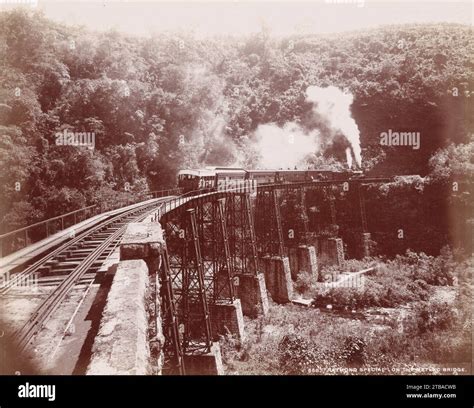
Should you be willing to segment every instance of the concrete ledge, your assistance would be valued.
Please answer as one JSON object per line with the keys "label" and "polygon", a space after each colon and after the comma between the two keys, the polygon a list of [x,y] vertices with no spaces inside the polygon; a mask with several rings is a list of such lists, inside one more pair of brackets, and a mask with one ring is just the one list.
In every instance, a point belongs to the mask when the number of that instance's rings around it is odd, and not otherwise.
{"label": "concrete ledge", "polygon": [[116,248],[108,257],[101,266],[98,271],[98,275],[102,274],[113,275],[114,275],[117,269],[118,265],[120,261],[120,249]]}
{"label": "concrete ledge", "polygon": [[148,268],[143,260],[120,261],[107,300],[107,304],[103,313],[99,331],[94,341],[91,360],[86,375],[145,375],[151,373],[149,363],[150,353],[148,343],[148,322],[145,301],[148,278]]}
{"label": "concrete ledge", "polygon": [[[150,290],[154,293],[148,293],[148,312],[152,314],[155,321],[155,325],[157,332],[154,334],[155,338],[151,340],[150,346],[151,360],[154,372],[161,374],[164,360],[163,350],[164,336],[162,324],[161,307],[161,297],[158,295],[160,291],[159,270],[161,262],[161,255],[165,246],[161,225],[157,222],[152,222],[147,220],[137,223],[132,223],[128,224],[121,241],[120,250],[120,257],[121,261],[142,259],[146,264],[149,277],[155,284],[155,288]],[[150,310],[150,305],[154,303],[153,311]]]}
{"label": "concrete ledge", "polygon": [[128,224],[123,236],[120,247],[120,256],[121,260],[134,259],[146,259],[152,257],[159,257],[165,244],[162,228],[159,223],[145,222],[140,223],[132,223]]}

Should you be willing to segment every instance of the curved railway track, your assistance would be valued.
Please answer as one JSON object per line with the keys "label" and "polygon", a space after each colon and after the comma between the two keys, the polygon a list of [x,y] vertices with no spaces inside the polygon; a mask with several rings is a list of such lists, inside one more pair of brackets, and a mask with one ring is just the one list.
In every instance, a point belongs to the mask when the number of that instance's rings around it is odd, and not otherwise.
{"label": "curved railway track", "polygon": [[145,204],[112,217],[78,236],[71,239],[21,272],[17,273],[10,282],[3,287],[0,293],[3,296],[11,290],[19,279],[26,279],[33,274],[50,276],[59,275],[59,279],[55,278],[47,284],[55,287],[43,302],[37,307],[25,324],[13,334],[14,340],[20,350],[26,349],[47,320],[58,307],[75,285],[83,282],[87,275],[86,283],[91,283],[95,278],[97,271],[108,256],[115,250],[128,223],[143,221],[151,212],[156,210],[159,202]]}

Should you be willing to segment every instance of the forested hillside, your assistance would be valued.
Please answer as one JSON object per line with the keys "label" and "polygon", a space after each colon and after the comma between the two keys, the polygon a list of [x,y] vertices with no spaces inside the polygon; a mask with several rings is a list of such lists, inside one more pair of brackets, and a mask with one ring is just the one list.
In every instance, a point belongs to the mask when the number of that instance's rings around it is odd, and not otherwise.
{"label": "forested hillside", "polygon": [[[37,14],[14,11],[0,14],[0,174],[2,230],[9,230],[102,200],[114,201],[119,196],[175,186],[176,171],[184,167],[236,163],[258,167],[260,153],[253,146],[254,133],[259,125],[271,123],[281,126],[288,122],[303,123],[311,108],[304,96],[308,86],[335,86],[354,95],[352,114],[360,130],[363,168],[375,174],[433,174],[438,183],[454,177],[472,179],[474,149],[472,103],[474,60],[474,39],[469,27],[457,25],[425,25],[391,26],[369,31],[326,36],[308,35],[277,40],[265,31],[248,37],[197,39],[190,35],[161,34],[150,38],[129,37],[116,32],[96,33],[81,28],[61,26]],[[421,132],[420,150],[380,146],[380,133],[389,129]],[[54,134],[66,130],[95,133],[95,149],[56,145]],[[329,144],[313,154],[310,163],[345,163],[344,153]]]}

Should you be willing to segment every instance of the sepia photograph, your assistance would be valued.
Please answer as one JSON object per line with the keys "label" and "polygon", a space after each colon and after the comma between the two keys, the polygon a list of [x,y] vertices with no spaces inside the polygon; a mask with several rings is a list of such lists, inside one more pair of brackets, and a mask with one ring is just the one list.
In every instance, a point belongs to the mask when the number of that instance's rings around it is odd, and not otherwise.
{"label": "sepia photograph", "polygon": [[[47,379],[52,376],[253,376],[312,377],[372,377],[438,378],[434,382],[404,386],[402,399],[456,399],[456,385],[441,376],[473,376],[473,282],[474,70],[473,3],[469,1],[419,1],[347,0],[268,1],[0,0],[0,375],[20,381],[14,395],[19,399],[54,401],[59,391]],[[43,382],[25,380],[39,375]]]}

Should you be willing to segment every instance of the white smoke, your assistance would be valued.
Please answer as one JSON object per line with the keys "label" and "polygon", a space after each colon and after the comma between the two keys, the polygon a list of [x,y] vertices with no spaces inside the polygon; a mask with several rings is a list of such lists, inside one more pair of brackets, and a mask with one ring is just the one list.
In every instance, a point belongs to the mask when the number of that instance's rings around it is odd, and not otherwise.
{"label": "white smoke", "polygon": [[[333,136],[340,132],[346,138],[350,145],[357,165],[361,168],[361,158],[360,133],[357,125],[355,121],[352,117],[350,108],[353,102],[353,95],[349,93],[345,93],[336,87],[332,86],[325,88],[315,86],[311,86],[306,89],[307,100],[313,103],[313,110],[322,117],[327,120],[328,125],[332,131]],[[352,164],[352,160],[348,161],[349,168]]]}
{"label": "white smoke", "polygon": [[255,133],[257,146],[257,150],[260,154],[260,165],[264,168],[291,168],[291,169],[302,164],[307,156],[318,149],[318,139],[319,133],[316,129],[308,133],[300,126],[294,122],[287,122],[282,128],[274,124],[265,124],[258,127]]}
{"label": "white smoke", "polygon": [[291,168],[305,166],[307,157],[327,147],[333,145],[337,138],[344,138],[343,142],[347,164],[351,169],[353,162],[353,156],[357,165],[361,168],[361,153],[359,129],[351,114],[350,107],[353,101],[353,94],[345,93],[333,86],[323,88],[315,86],[309,86],[306,91],[306,101],[312,103],[312,114],[300,124],[295,122],[288,122],[281,127],[273,123],[258,126],[254,135],[254,147],[260,156],[259,165],[264,168]]}
{"label": "white smoke", "polygon": [[347,163],[349,169],[352,168],[352,164],[353,160],[352,159],[352,155],[351,148],[347,147],[345,151],[346,155],[346,159]]}

